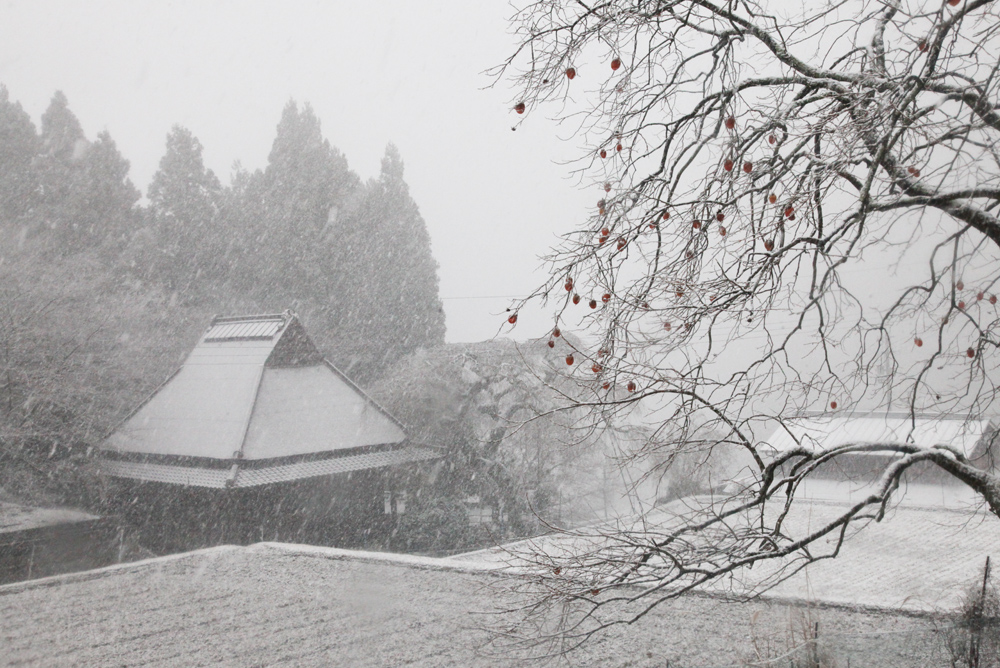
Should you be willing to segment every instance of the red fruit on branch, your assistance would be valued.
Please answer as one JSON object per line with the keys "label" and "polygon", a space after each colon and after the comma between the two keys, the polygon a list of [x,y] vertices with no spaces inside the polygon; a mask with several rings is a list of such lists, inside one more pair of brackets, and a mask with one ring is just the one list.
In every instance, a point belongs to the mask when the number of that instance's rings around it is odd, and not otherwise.
{"label": "red fruit on branch", "polygon": [[595,309],[597,305],[597,304],[596,300],[591,299],[589,302],[589,305],[591,309]]}
{"label": "red fruit on branch", "polygon": [[732,171],[734,164],[732,160],[728,159],[724,161],[724,170],[727,171]]}
{"label": "red fruit on branch", "polygon": [[565,361],[567,365],[573,365],[574,363],[574,356],[571,354],[566,356]]}
{"label": "red fruit on branch", "polygon": [[618,143],[616,146],[616,150],[617,152],[621,152],[623,147],[621,143]]}
{"label": "red fruit on branch", "polygon": [[508,318],[508,322],[513,325],[517,322],[517,318],[518,318],[517,314],[515,313]]}
{"label": "red fruit on branch", "polygon": [[514,109],[518,114],[522,114],[526,111],[526,106],[524,102],[520,102],[515,105]]}
{"label": "red fruit on branch", "polygon": [[914,339],[914,342],[917,347],[922,347],[923,343],[922,339],[918,337]]}
{"label": "red fruit on branch", "polygon": [[605,227],[601,229],[601,236],[609,237],[610,233],[610,229],[607,227]]}
{"label": "red fruit on branch", "polygon": [[774,250],[774,242],[771,240],[766,240],[764,244],[765,250],[769,252]]}
{"label": "red fruit on branch", "polygon": [[561,336],[561,331],[558,327],[553,330],[552,335],[557,338]]}
{"label": "red fruit on branch", "polygon": [[561,568],[559,567],[557,567],[553,569],[553,573],[558,576],[561,572]]}
{"label": "red fruit on branch", "polygon": [[597,596],[600,592],[600,590],[595,588],[591,590],[591,593],[593,596]]}
{"label": "red fruit on branch", "polygon": [[565,290],[568,292],[572,291],[573,287],[573,283],[572,279],[567,279],[567,280],[564,285]]}
{"label": "red fruit on branch", "polygon": [[627,385],[627,390],[630,392],[634,392],[636,389],[636,383],[632,381],[629,381]]}
{"label": "red fruit on branch", "polygon": [[700,229],[701,227],[701,222],[698,220],[694,220],[696,221],[693,221],[692,225],[694,229]]}
{"label": "red fruit on branch", "polygon": [[720,235],[722,236],[726,236],[727,232],[727,229],[724,227],[720,227],[719,230]]}
{"label": "red fruit on branch", "polygon": [[611,295],[608,293],[606,293],[602,295],[602,301],[603,303],[607,303],[610,301]]}
{"label": "red fruit on branch", "polygon": [[607,157],[607,154],[605,149],[601,149],[600,153],[600,157],[603,159]]}
{"label": "red fruit on branch", "polygon": [[672,327],[671,323],[669,322],[665,322],[664,325],[664,329],[667,331],[671,331]]}
{"label": "red fruit on branch", "polygon": [[966,354],[969,359],[974,358],[976,354],[976,351],[971,347],[967,349]]}
{"label": "red fruit on branch", "polygon": [[599,244],[602,245],[607,241],[608,237],[606,236],[600,236],[599,239]]}
{"label": "red fruit on branch", "polygon": [[959,290],[964,290],[964,282],[960,279],[956,284],[956,289]]}
{"label": "red fruit on branch", "polygon": [[773,204],[775,203],[777,199],[776,195],[772,193],[772,194],[769,195],[768,199],[769,203]]}
{"label": "red fruit on branch", "polygon": [[830,404],[831,409],[835,409],[839,406],[838,405],[837,401],[831,401]]}
{"label": "red fruit on branch", "polygon": [[953,7],[959,5],[961,0],[948,0],[948,4]]}
{"label": "red fruit on branch", "polygon": [[618,58],[614,58],[611,62],[611,68],[613,71],[617,71],[621,66],[621,60]]}
{"label": "red fruit on branch", "polygon": [[991,295],[989,299],[990,303],[994,305],[997,303],[997,298],[995,295]]}
{"label": "red fruit on branch", "polygon": [[592,371],[595,373],[599,373],[603,370],[602,369],[601,365],[595,363],[592,367]]}
{"label": "red fruit on branch", "polygon": [[610,388],[610,384],[609,382],[605,382],[602,384],[602,388],[606,390],[607,390]]}
{"label": "red fruit on branch", "polygon": [[751,162],[745,162],[743,165],[743,171],[746,173],[751,173],[753,167]]}
{"label": "red fruit on branch", "polygon": [[964,310],[966,305],[965,302],[960,300],[957,305],[960,310]]}
{"label": "red fruit on branch", "polygon": [[732,130],[736,127],[736,121],[734,117],[730,115],[725,121],[725,125],[727,129]]}
{"label": "red fruit on branch", "polygon": [[684,292],[683,290],[679,290],[675,292],[676,296],[676,297],[681,298],[684,296]]}
{"label": "red fruit on branch", "polygon": [[622,237],[618,239],[617,244],[617,249],[622,250],[626,245],[627,243],[626,238]]}
{"label": "red fruit on branch", "polygon": [[579,303],[581,299],[581,298],[578,294],[574,294],[572,298],[572,301],[574,305]]}
{"label": "red fruit on branch", "polygon": [[787,206],[784,212],[784,215],[789,218],[791,218],[794,214],[794,208],[791,206]]}
{"label": "red fruit on branch", "polygon": [[771,134],[768,139],[769,143],[773,145],[774,144],[776,143],[776,136],[773,134]]}
{"label": "red fruit on branch", "polygon": [[921,40],[918,44],[918,48],[920,52],[926,52],[928,49],[928,45],[926,40]]}
{"label": "red fruit on branch", "polygon": [[604,185],[604,188],[605,192],[610,192],[611,188],[611,184],[608,182],[607,181]]}
{"label": "red fruit on branch", "polygon": [[670,217],[670,213],[665,211],[662,215],[662,219],[665,221],[669,219]]}
{"label": "red fruit on branch", "polygon": [[984,293],[982,292],[978,292],[976,296],[977,301],[981,301],[984,297]]}
{"label": "red fruit on branch", "polygon": [[553,348],[554,348],[555,344],[553,340],[550,339],[548,342],[548,347]]}
{"label": "red fruit on branch", "polygon": [[724,213],[720,212],[716,214],[716,217],[717,221],[722,222],[725,218],[725,217]]}
{"label": "red fruit on branch", "polygon": [[571,67],[570,67],[566,69],[565,73],[568,79],[572,80],[576,76],[576,72],[575,68]]}

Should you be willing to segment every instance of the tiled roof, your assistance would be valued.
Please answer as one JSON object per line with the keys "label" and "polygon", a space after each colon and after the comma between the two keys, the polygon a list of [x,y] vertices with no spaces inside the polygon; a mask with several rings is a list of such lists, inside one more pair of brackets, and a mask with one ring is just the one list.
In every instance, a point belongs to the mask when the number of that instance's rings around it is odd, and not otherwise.
{"label": "tiled roof", "polygon": [[767,443],[778,452],[784,452],[800,446],[796,441],[809,450],[822,450],[849,444],[897,444],[912,443],[926,447],[945,444],[957,448],[968,456],[972,455],[989,428],[990,420],[942,416],[921,416],[912,421],[908,417],[888,415],[833,415],[798,418],[788,421],[788,429],[779,428],[767,439]]}
{"label": "tiled roof", "polygon": [[[114,464],[108,467],[113,475],[208,487],[224,487],[228,472],[176,466],[162,458],[196,458],[216,460],[220,464],[316,455],[367,447],[402,443],[407,438],[399,423],[319,354],[294,315],[288,314],[215,319],[181,368],[107,438],[101,448],[125,456],[146,455],[160,459],[156,464]],[[268,479],[286,479],[298,471],[312,476],[314,467],[274,467]]]}
{"label": "tiled roof", "polygon": [[[507,580],[440,559],[349,552],[344,550],[266,544],[247,547],[223,547],[39,581],[0,586],[0,664],[51,668],[123,666],[239,666],[469,668],[564,665],[648,668],[679,665],[720,668],[744,665],[754,637],[788,634],[791,609],[772,603],[731,603],[703,597],[689,597],[657,607],[633,624],[609,629],[572,654],[548,662],[521,660],[522,652],[544,650],[489,643],[488,629],[507,630],[514,618],[499,611],[520,602],[505,590]],[[930,660],[941,647],[934,620],[826,608],[814,612],[824,638],[854,665],[894,668],[944,664]]]}
{"label": "tiled roof", "polygon": [[236,318],[216,318],[202,339],[206,342],[213,342],[243,340],[270,340],[283,329],[287,321],[287,317],[280,315],[273,316],[244,317]]}
{"label": "tiled roof", "polygon": [[0,534],[15,532],[63,524],[91,521],[100,519],[96,516],[82,511],[64,507],[50,508],[36,507],[4,502],[0,502]]}
{"label": "tiled roof", "polygon": [[254,468],[207,468],[194,465],[173,465],[144,462],[105,460],[101,465],[102,470],[112,476],[155,482],[220,489],[228,487],[249,487],[367,469],[391,466],[440,458],[440,453],[429,448],[407,447],[390,450]]}
{"label": "tiled roof", "polygon": [[[856,606],[883,607],[918,612],[929,612],[952,609],[958,605],[970,584],[975,582],[987,556],[1000,559],[1000,518],[974,508],[947,508],[898,506],[881,521],[856,526],[836,559],[822,560],[808,566],[806,570],[768,591],[771,596]],[[605,539],[605,533],[614,528],[597,525],[562,535],[545,536],[489,550],[456,555],[454,560],[520,566],[525,553],[546,554],[556,563],[573,563],[574,555],[583,550],[608,550],[609,555],[620,552],[619,544]],[[681,500],[618,525],[637,528],[628,545],[645,544],[678,521],[678,516],[711,501],[707,496]],[[791,539],[800,538],[849,508],[843,503],[802,500],[793,509],[783,524],[783,534]],[[764,561],[716,583],[714,589],[739,595],[748,593],[773,576],[775,567]],[[810,547],[816,556],[831,551],[832,543],[822,540]],[[734,532],[739,532],[739,520],[730,524]]]}

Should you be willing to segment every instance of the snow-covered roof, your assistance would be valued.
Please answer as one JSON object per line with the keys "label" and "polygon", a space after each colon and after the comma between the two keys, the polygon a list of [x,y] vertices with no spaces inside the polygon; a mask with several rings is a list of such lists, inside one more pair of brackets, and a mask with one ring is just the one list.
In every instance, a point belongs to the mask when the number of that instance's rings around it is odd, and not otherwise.
{"label": "snow-covered roof", "polygon": [[294,315],[286,314],[215,318],[180,369],[102,443],[105,471],[114,476],[207,487],[250,486],[434,458],[439,455],[430,449],[403,446],[406,436],[400,424],[319,353]]}
{"label": "snow-covered roof", "polygon": [[[833,604],[929,612],[953,609],[961,603],[968,587],[975,582],[987,556],[1000,557],[1000,519],[990,513],[975,509],[974,500],[950,508],[904,504],[891,508],[882,522],[859,522],[848,531],[848,538],[835,559],[820,560],[768,591],[768,596]],[[623,519],[574,530],[568,534],[550,534],[494,548],[450,556],[459,564],[473,563],[518,569],[528,559],[570,568],[581,561],[577,554],[607,550],[611,556],[621,546],[606,538],[618,530],[635,531],[623,551],[634,555],[633,547],[690,520],[694,509],[718,508],[718,499],[707,497],[687,497],[629,520]],[[840,501],[799,500],[783,519],[782,534],[796,539],[833,521],[852,506],[845,493]],[[735,580],[724,578],[705,588],[709,591],[746,595],[768,582],[775,572],[776,562],[763,562],[735,572]],[[811,549],[815,556],[832,552],[837,532],[831,538],[815,542]]]}
{"label": "snow-covered roof", "polygon": [[862,415],[811,416],[788,420],[785,427],[779,427],[766,440],[767,444],[777,452],[786,452],[798,447],[803,447],[811,451],[820,451],[844,445],[869,444],[902,444],[911,443],[926,447],[945,445],[955,448],[970,457],[975,455],[985,436],[991,434],[990,420],[953,416],[920,416],[915,419],[903,415],[885,414],[866,414]]}
{"label": "snow-covered roof", "polygon": [[[3,657],[13,665],[74,666],[270,665],[434,668],[551,665],[518,659],[513,647],[489,644],[485,627],[508,628],[513,618],[499,609],[516,609],[520,600],[502,592],[502,579],[453,560],[261,543],[250,547],[224,546],[92,571],[0,587]],[[633,624],[612,627],[562,660],[569,665],[594,666],[734,665],[761,630],[787,630],[791,608],[772,602],[725,602],[711,598],[692,596],[657,607]],[[842,609],[822,609],[820,613],[827,644],[853,657],[852,665],[929,665],[923,653],[941,648],[934,619]]]}
{"label": "snow-covered roof", "polygon": [[0,541],[3,534],[13,533],[55,526],[100,520],[99,517],[79,510],[63,507],[37,507],[5,502],[0,502]]}

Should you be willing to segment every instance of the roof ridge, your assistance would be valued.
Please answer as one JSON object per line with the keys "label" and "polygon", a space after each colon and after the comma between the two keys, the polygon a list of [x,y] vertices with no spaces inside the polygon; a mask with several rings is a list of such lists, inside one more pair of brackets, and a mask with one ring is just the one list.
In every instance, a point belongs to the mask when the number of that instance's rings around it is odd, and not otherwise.
{"label": "roof ridge", "polygon": [[225,316],[217,315],[213,317],[210,326],[223,323],[248,322],[278,320],[286,320],[294,316],[289,310],[283,313],[269,314],[254,314],[231,316]]}

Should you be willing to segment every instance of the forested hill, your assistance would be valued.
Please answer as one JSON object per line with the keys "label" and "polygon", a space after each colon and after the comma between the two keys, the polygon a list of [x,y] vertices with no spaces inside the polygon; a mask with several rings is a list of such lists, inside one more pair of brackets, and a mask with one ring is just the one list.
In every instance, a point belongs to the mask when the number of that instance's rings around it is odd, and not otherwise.
{"label": "forested hill", "polygon": [[296,311],[325,355],[364,385],[376,380],[392,361],[416,349],[444,342],[444,316],[438,293],[437,268],[426,227],[404,179],[402,159],[393,145],[387,147],[379,176],[365,183],[350,169],[345,156],[322,137],[320,122],[309,106],[289,102],[283,110],[265,169],[250,172],[237,165],[227,186],[203,164],[201,141],[179,125],[166,136],[165,151],[147,193],[148,205],[129,178],[129,164],[107,132],[86,138],[64,95],[56,92],[38,127],[0,85],[0,443],[7,458],[20,449],[94,443],[178,365],[214,314]]}

